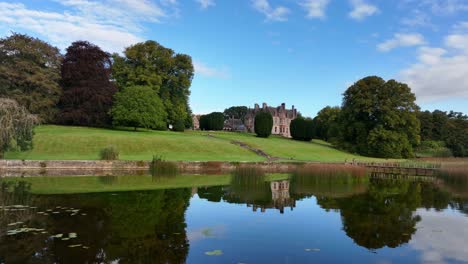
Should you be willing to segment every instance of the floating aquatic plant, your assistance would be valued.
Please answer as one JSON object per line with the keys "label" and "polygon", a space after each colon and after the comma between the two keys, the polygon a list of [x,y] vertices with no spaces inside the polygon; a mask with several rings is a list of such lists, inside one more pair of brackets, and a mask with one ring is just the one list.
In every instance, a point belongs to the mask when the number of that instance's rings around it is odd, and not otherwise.
{"label": "floating aquatic plant", "polygon": [[218,256],[223,254],[223,251],[221,250],[215,250],[211,251],[205,252],[205,255],[212,256]]}

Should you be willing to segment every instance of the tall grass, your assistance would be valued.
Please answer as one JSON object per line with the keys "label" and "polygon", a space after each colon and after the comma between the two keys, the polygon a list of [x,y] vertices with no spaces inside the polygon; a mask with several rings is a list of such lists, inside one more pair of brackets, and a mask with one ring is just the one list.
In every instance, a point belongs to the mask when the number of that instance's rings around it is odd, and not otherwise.
{"label": "tall grass", "polygon": [[100,159],[103,160],[118,160],[119,158],[119,151],[116,146],[110,145],[101,150],[100,153]]}
{"label": "tall grass", "polygon": [[153,158],[150,165],[150,172],[153,178],[153,180],[157,180],[160,178],[176,177],[179,173],[178,165],[174,162],[165,161],[161,156],[153,156]]}

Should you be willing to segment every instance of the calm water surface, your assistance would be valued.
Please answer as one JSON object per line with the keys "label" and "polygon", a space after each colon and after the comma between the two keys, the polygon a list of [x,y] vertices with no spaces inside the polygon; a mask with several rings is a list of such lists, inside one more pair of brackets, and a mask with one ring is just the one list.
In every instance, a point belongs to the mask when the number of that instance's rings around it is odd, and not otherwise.
{"label": "calm water surface", "polygon": [[[341,177],[323,178],[285,175],[284,180],[267,181],[263,178],[234,177],[228,185],[140,191],[75,194],[36,194],[44,182],[38,183],[33,178],[2,179],[0,218],[0,263],[319,263],[468,263],[468,191],[466,186],[439,181]],[[156,186],[161,183],[148,176],[101,177],[93,182],[98,188],[128,184],[129,179],[147,180],[147,185]],[[83,176],[80,181],[91,181]]]}

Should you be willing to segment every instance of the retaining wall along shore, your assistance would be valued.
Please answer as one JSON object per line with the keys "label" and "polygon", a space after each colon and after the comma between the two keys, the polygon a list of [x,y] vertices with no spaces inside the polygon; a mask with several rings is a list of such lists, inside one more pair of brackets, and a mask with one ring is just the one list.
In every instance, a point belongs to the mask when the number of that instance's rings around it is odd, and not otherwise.
{"label": "retaining wall along shore", "polygon": [[[137,175],[148,171],[150,167],[151,161],[124,161],[78,160],[0,160],[0,176],[53,175],[61,176],[72,175],[107,175],[111,174],[124,175]],[[181,173],[199,173],[208,174],[227,173],[239,166],[255,166],[263,170],[268,173],[285,173],[293,171],[298,166],[305,163],[280,163],[260,162],[256,163],[252,162],[189,162],[181,161],[176,163]]]}

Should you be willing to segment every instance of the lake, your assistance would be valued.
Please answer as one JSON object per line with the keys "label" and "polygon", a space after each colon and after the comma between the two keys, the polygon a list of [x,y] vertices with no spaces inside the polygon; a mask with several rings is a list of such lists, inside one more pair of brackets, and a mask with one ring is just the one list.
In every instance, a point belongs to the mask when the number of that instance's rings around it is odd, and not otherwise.
{"label": "lake", "polygon": [[347,174],[326,176],[312,174],[263,174],[253,170],[224,175],[186,175],[158,176],[152,175],[85,177],[47,177],[1,178],[0,227],[0,263],[400,263],[468,263],[468,187],[462,182],[430,178],[408,177],[402,179]]}

